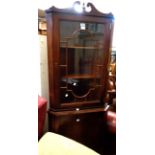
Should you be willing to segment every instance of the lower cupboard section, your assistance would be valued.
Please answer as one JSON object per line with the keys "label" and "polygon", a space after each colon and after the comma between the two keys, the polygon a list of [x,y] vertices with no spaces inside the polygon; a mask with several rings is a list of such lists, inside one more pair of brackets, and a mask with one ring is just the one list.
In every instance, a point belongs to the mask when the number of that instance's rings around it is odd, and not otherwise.
{"label": "lower cupboard section", "polygon": [[67,137],[75,140],[91,148],[100,153],[103,151],[104,131],[105,130],[104,127],[105,126],[104,121],[105,123],[104,118],[105,113],[103,110],[99,109],[94,109],[90,110],[86,109],[88,110],[70,111],[60,111],[56,112],[52,111],[49,111],[49,131],[57,133],[63,135]]}

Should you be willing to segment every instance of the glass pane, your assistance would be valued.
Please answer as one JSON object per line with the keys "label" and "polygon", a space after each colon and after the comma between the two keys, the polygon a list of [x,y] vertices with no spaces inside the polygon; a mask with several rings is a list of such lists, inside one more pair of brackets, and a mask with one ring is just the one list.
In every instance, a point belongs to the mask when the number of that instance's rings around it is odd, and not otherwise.
{"label": "glass pane", "polygon": [[100,90],[101,92],[101,87],[100,83],[102,75],[101,73],[103,68],[103,62],[104,56],[103,58],[104,53],[103,48],[104,28],[104,24],[98,23],[89,23],[70,21],[60,21],[60,71],[63,73],[60,73],[61,94],[62,94],[61,102],[72,102],[81,100],[83,97],[83,100],[97,100],[99,96]]}
{"label": "glass pane", "polygon": [[[100,47],[100,48],[102,47],[104,31],[104,25],[99,23],[86,23],[78,22],[64,21],[60,21],[60,32],[61,46],[64,47],[67,43],[70,46],[74,46],[97,47],[97,48]],[[84,29],[81,25],[85,24]]]}
{"label": "glass pane", "polygon": [[79,49],[68,49],[68,74],[93,74],[95,70],[95,68],[94,68],[96,63],[95,62],[96,56],[96,52],[93,50],[85,51],[87,50]]}

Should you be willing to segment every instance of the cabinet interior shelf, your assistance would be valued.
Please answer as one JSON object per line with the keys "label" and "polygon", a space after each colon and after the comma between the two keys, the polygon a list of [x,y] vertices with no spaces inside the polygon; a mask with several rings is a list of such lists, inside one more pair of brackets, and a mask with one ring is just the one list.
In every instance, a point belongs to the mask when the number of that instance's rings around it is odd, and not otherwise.
{"label": "cabinet interior shelf", "polygon": [[[103,65],[101,64],[96,64],[93,66],[99,67],[103,67]],[[58,65],[61,67],[68,67],[68,65]],[[110,76],[110,75],[109,74],[109,76]],[[114,75],[113,74],[113,76],[114,76]]]}
{"label": "cabinet interior shelf", "polygon": [[109,77],[111,77],[115,78],[117,76],[113,74],[109,74]]}
{"label": "cabinet interior shelf", "polygon": [[64,48],[77,49],[87,49],[94,50],[95,49],[96,50],[103,49],[103,47],[99,47],[91,46],[67,46],[61,45],[60,48]]}
{"label": "cabinet interior shelf", "polygon": [[[94,88],[103,87],[105,85],[94,85]],[[68,87],[66,86],[62,87],[59,88],[61,89],[68,89]]]}
{"label": "cabinet interior shelf", "polygon": [[80,75],[82,74],[78,75],[79,74],[75,75],[67,75],[62,78],[67,78],[80,79],[87,79],[96,78],[100,78],[100,76],[97,76],[93,74],[88,74]]}
{"label": "cabinet interior shelf", "polygon": [[116,90],[114,88],[113,90],[109,90],[106,92],[113,94],[117,93],[116,92]]}

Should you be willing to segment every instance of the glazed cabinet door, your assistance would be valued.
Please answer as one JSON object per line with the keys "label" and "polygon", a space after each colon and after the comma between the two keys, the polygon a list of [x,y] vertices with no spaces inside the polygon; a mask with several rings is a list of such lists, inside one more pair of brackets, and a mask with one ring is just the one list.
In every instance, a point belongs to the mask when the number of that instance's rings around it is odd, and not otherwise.
{"label": "glazed cabinet door", "polygon": [[105,80],[107,72],[106,67],[108,50],[106,46],[106,42],[108,41],[106,37],[107,33],[108,24],[104,23],[100,23],[89,21],[85,22],[76,20],[77,21],[68,21],[63,19],[59,19],[59,62],[57,67],[59,74],[57,81],[59,89],[58,96],[60,96],[59,101],[60,108],[70,108],[82,106],[84,107],[95,106],[102,104],[100,101],[105,87]]}

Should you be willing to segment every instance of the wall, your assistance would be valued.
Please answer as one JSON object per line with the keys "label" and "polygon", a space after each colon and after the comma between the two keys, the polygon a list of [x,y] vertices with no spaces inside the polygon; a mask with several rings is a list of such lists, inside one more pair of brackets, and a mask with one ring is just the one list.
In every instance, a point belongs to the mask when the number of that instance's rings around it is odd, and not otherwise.
{"label": "wall", "polygon": [[[40,80],[40,86],[39,95],[43,97],[47,100],[48,104],[47,105],[47,110],[49,106],[49,96],[48,81],[48,66],[47,62],[48,64],[47,57],[47,36],[45,35],[38,35],[39,39],[40,53],[40,76],[39,74]],[[47,112],[46,114],[46,118],[44,132],[48,131]]]}

